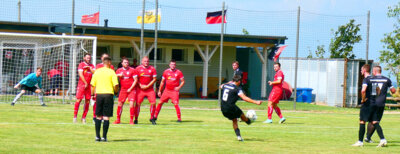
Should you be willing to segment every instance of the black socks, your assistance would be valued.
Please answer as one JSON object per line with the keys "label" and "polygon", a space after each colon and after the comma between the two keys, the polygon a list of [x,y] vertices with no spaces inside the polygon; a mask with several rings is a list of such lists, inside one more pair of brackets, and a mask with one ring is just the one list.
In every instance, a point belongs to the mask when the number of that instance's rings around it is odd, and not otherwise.
{"label": "black socks", "polygon": [[103,138],[107,139],[107,134],[109,127],[109,120],[104,120],[103,127]]}
{"label": "black socks", "polygon": [[363,142],[363,138],[365,133],[365,124],[360,124],[359,131],[359,141],[362,142]]}
{"label": "black socks", "polygon": [[96,137],[99,138],[100,138],[100,132],[101,124],[101,120],[100,120],[96,118],[95,121],[95,125]]}
{"label": "black socks", "polygon": [[238,127],[236,130],[235,128],[235,133],[237,136],[241,136],[240,133],[240,129]]}
{"label": "black socks", "polygon": [[380,123],[376,123],[375,125],[374,123],[374,126],[381,140],[384,139],[385,139],[382,128],[381,127],[379,124]]}

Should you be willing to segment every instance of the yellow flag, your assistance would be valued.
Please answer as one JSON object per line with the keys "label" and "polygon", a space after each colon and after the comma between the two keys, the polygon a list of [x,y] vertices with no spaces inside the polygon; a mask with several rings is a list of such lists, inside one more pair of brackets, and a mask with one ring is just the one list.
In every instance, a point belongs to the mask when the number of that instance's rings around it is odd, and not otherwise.
{"label": "yellow flag", "polygon": [[[156,14],[155,10],[147,10],[149,11],[145,11],[144,23],[146,24],[151,23],[155,23],[156,21]],[[140,24],[142,23],[142,13],[140,10],[139,15],[137,18],[137,23]],[[161,11],[162,10],[158,9],[158,24],[161,20]]]}

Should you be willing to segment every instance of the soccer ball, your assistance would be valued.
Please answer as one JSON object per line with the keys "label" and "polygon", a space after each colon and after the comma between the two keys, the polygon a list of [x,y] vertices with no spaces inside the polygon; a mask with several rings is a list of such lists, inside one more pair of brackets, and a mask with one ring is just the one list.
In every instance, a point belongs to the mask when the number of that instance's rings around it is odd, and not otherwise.
{"label": "soccer ball", "polygon": [[248,110],[246,114],[246,117],[250,119],[251,121],[255,121],[257,118],[256,112],[253,110]]}

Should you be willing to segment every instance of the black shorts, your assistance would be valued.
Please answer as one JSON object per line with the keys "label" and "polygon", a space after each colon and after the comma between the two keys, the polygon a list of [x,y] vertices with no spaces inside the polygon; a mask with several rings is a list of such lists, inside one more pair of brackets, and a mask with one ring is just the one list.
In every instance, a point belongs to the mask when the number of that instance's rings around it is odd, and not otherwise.
{"label": "black shorts", "polygon": [[62,80],[60,75],[57,75],[53,76],[50,80],[50,88],[53,89],[59,89],[61,84]]}
{"label": "black shorts", "polygon": [[95,114],[98,116],[104,116],[111,117],[113,116],[113,112],[114,98],[113,94],[97,94],[96,97],[96,109]]}
{"label": "black shorts", "polygon": [[363,104],[360,109],[360,121],[364,121],[367,122],[372,120],[371,107],[371,105],[367,104]]}
{"label": "black shorts", "polygon": [[221,109],[223,115],[230,120],[232,120],[236,118],[240,118],[243,113],[243,112],[238,106],[234,105],[235,106],[222,106]]}
{"label": "black shorts", "polygon": [[21,86],[21,90],[24,90],[34,92],[38,89],[36,86],[30,87],[26,85],[22,84]]}
{"label": "black shorts", "polygon": [[371,111],[372,121],[381,121],[384,111],[385,107],[377,106],[373,105],[371,108]]}

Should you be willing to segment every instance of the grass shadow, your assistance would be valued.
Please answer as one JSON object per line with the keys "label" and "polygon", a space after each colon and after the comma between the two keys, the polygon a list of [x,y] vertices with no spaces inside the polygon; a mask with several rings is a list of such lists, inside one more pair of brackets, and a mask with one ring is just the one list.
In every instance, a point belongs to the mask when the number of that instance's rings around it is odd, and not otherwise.
{"label": "grass shadow", "polygon": [[151,141],[148,139],[117,139],[113,140],[109,140],[109,142],[138,142]]}
{"label": "grass shadow", "polygon": [[400,141],[386,141],[389,143],[400,143]]}
{"label": "grass shadow", "polygon": [[244,138],[244,141],[259,142],[265,142],[265,139],[255,138]]}
{"label": "grass shadow", "polygon": [[[202,123],[205,121],[199,120],[182,120],[181,123]],[[177,124],[176,120],[171,120],[171,122],[176,122]]]}

